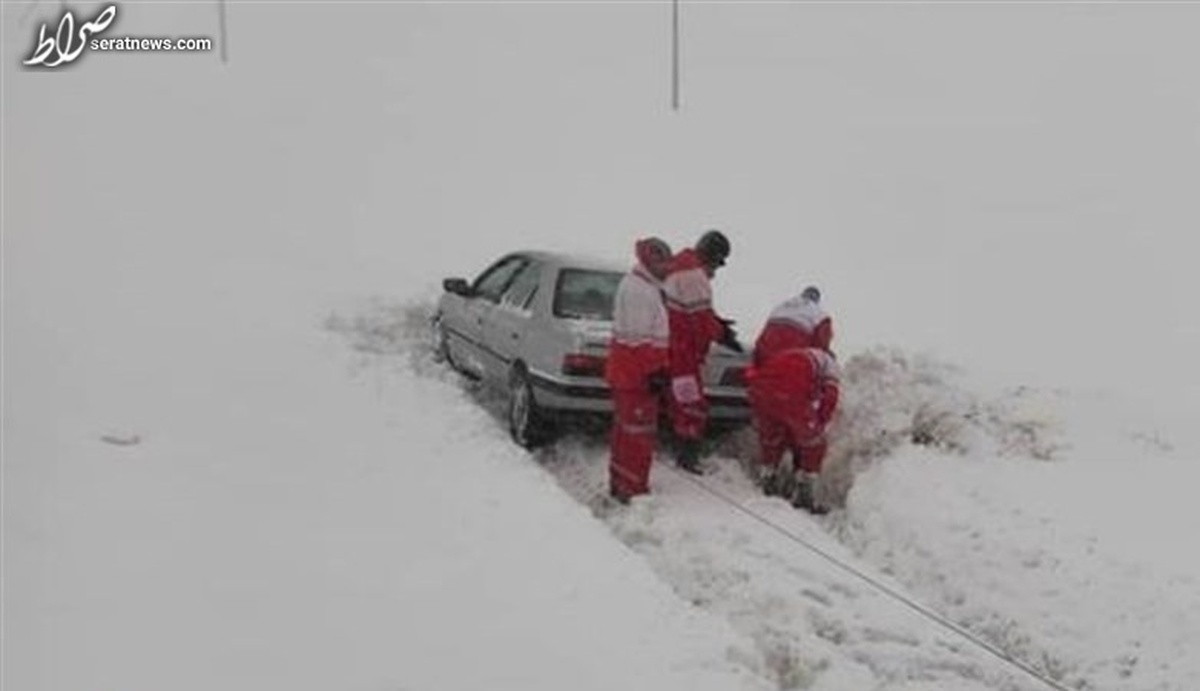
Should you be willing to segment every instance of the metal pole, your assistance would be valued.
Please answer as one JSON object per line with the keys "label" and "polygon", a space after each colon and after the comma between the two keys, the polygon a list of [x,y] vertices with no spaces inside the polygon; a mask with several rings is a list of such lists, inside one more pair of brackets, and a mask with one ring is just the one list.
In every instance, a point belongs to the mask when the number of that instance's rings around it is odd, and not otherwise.
{"label": "metal pole", "polygon": [[226,0],[218,0],[219,31],[220,41],[220,57],[223,64],[227,64],[228,60],[228,52],[227,45],[228,41],[227,36]]}
{"label": "metal pole", "polygon": [[680,66],[679,62],[680,52],[679,27],[680,22],[679,15],[679,0],[672,0],[672,106],[673,110],[678,111],[680,106]]}

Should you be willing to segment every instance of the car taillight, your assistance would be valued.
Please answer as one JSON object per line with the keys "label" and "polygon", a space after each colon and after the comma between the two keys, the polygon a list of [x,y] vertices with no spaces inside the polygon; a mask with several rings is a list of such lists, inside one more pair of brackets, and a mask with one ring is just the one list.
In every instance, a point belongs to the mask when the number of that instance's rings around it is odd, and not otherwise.
{"label": "car taillight", "polygon": [[574,376],[603,376],[605,367],[605,358],[600,356],[586,354],[572,353],[564,356],[562,364],[562,374]]}
{"label": "car taillight", "polygon": [[745,367],[730,367],[725,370],[720,380],[720,385],[725,386],[745,386]]}

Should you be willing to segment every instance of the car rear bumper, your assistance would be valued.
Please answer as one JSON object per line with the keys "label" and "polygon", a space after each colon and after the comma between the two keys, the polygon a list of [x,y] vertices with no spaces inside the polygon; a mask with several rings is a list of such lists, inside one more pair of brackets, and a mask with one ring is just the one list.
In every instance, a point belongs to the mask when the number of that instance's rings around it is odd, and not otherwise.
{"label": "car rear bumper", "polygon": [[[556,411],[607,414],[613,413],[610,389],[606,385],[564,381],[530,372],[530,381],[538,406]],[[749,420],[750,408],[745,393],[726,392],[718,393],[708,392],[707,397],[710,404],[709,417],[717,420]]]}

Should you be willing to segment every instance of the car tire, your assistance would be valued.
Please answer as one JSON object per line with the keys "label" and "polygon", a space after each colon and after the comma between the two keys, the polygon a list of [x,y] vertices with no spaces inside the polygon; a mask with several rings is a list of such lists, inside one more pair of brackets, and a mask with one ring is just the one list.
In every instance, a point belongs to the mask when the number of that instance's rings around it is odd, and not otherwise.
{"label": "car tire", "polygon": [[515,368],[510,376],[507,416],[510,434],[514,442],[526,449],[533,449],[546,444],[553,438],[553,424],[547,412],[538,406],[527,374],[522,367]]}

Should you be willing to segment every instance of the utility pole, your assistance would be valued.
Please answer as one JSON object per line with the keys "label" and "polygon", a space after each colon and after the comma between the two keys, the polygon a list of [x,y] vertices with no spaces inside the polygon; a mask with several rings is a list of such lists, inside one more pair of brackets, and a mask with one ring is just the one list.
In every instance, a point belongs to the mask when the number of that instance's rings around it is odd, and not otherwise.
{"label": "utility pole", "polygon": [[220,47],[220,57],[223,64],[228,64],[227,33],[226,0],[218,0],[219,37]]}
{"label": "utility pole", "polygon": [[680,24],[679,7],[680,0],[672,0],[672,65],[671,72],[672,94],[672,107],[674,111],[678,111],[680,107],[680,43],[679,28]]}

